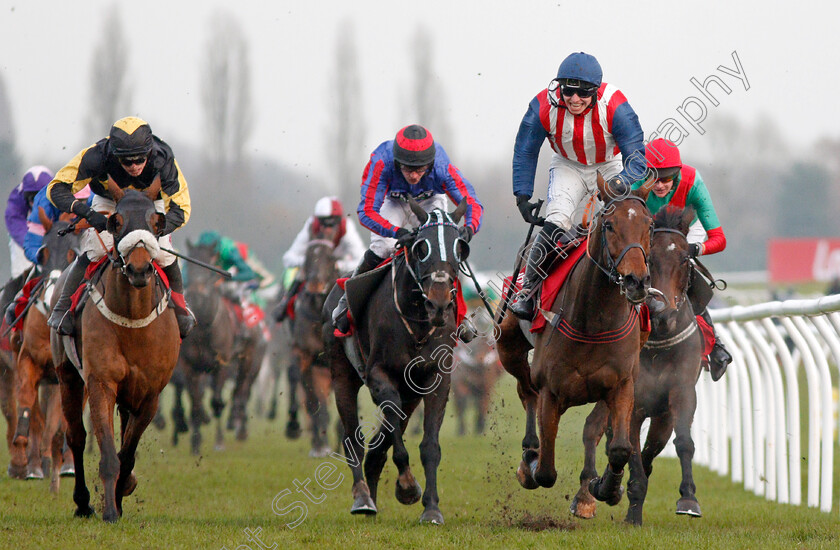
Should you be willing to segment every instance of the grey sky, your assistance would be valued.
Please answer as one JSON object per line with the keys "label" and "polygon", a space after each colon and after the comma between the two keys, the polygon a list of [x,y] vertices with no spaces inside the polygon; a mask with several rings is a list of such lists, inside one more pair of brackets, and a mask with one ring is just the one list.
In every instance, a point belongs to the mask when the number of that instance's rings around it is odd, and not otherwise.
{"label": "grey sky", "polygon": [[[819,134],[837,135],[839,102],[823,99],[837,88],[836,66],[840,43],[835,28],[838,7],[826,2],[772,3],[764,2],[712,1],[684,4],[671,1],[642,2],[456,1],[285,1],[147,0],[120,6],[130,53],[130,78],[134,78],[132,112],[145,118],[162,139],[199,142],[203,128],[199,86],[202,55],[208,36],[207,24],[212,11],[230,8],[248,34],[253,77],[255,132],[246,149],[268,154],[289,165],[298,165],[315,177],[342,180],[347,176],[330,173],[325,154],[330,123],[330,86],[336,37],[346,20],[354,24],[360,56],[367,135],[364,151],[391,137],[400,126],[413,122],[410,105],[401,104],[410,87],[408,47],[418,24],[434,35],[435,69],[444,89],[454,140],[444,144],[457,165],[462,158],[510,162],[514,135],[529,100],[552,79],[561,60],[572,51],[585,50],[600,59],[606,81],[621,87],[638,114],[647,135],[668,117],[679,118],[676,110],[688,96],[700,96],[688,79],[718,74],[733,90],[728,96],[713,88],[721,106],[709,109],[707,123],[723,112],[748,120],[763,112],[772,118],[795,148],[803,150]],[[105,134],[84,136],[91,57],[109,0],[61,1],[0,1],[0,68],[12,101],[14,128],[26,164],[42,163],[42,159],[66,159]],[[731,52],[736,50],[751,87],[748,92],[737,79],[718,72],[718,65],[735,68]],[[699,133],[691,129],[684,151],[701,146]]]}

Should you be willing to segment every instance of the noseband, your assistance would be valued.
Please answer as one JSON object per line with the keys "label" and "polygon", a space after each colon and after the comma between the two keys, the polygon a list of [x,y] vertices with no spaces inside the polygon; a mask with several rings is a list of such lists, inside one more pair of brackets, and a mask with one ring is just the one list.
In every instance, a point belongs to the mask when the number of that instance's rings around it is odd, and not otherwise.
{"label": "noseband", "polygon": [[646,265],[648,265],[648,259],[644,247],[639,243],[633,243],[626,246],[620,253],[617,258],[613,258],[609,250],[608,244],[606,240],[605,220],[602,214],[606,211],[616,202],[627,200],[638,200],[647,211],[647,205],[645,200],[634,195],[625,196],[613,199],[607,203],[601,211],[599,224],[600,234],[600,242],[603,252],[606,257],[606,267],[600,264],[589,252],[589,245],[587,241],[587,255],[590,259],[602,272],[606,274],[610,281],[615,284],[622,285],[624,279],[622,275],[618,272],[617,267],[629,251],[636,248],[640,249],[643,255]]}
{"label": "noseband", "polygon": [[[675,296],[675,305],[677,310],[679,310],[684,302],[687,298],[687,292],[690,287],[691,279],[688,275],[688,283],[686,284],[685,291],[679,296]],[[653,234],[660,233],[673,233],[679,235],[687,244],[687,236],[679,230],[671,228],[654,228],[652,232]],[[687,259],[682,263],[689,263],[691,259]]]}

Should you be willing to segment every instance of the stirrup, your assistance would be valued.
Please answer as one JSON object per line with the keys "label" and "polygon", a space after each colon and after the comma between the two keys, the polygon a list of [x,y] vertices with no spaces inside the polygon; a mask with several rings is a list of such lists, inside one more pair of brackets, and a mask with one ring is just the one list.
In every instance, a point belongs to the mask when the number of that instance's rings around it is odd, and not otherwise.
{"label": "stirrup", "polygon": [[523,320],[529,321],[533,320],[536,303],[536,296],[523,297],[522,293],[527,291],[524,289],[509,306],[510,311],[519,318]]}
{"label": "stirrup", "polygon": [[[61,336],[72,336],[75,331],[75,317],[71,310],[72,307],[62,313],[57,309],[53,309],[47,324]],[[61,314],[61,317],[57,316]]]}

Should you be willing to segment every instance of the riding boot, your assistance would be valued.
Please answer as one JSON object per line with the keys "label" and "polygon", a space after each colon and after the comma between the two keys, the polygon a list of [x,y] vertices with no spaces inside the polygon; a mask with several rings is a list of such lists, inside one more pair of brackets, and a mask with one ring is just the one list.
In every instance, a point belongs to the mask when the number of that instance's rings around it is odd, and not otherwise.
{"label": "riding boot", "polygon": [[172,298],[169,305],[174,308],[178,324],[179,332],[181,339],[185,338],[195,326],[197,321],[194,315],[187,304],[183,292],[184,292],[181,271],[178,262],[176,261],[162,269],[169,282]]}
{"label": "riding boot", "polygon": [[70,311],[72,303],[72,297],[82,282],[87,268],[91,262],[84,253],[77,257],[73,263],[68,267],[66,276],[60,297],[53,308],[47,323],[52,328],[56,330],[59,335],[72,335],[75,330],[75,317],[74,312]]}
{"label": "riding boot", "polygon": [[298,294],[304,283],[302,280],[294,280],[286,291],[278,304],[272,312],[275,322],[279,323],[283,321],[287,318],[289,305],[293,298]]}
{"label": "riding boot", "polygon": [[[350,322],[347,314],[349,310],[346,293],[345,291],[342,295],[332,314],[333,326],[342,333],[346,334],[350,328]],[[378,266],[384,259],[380,257],[370,250],[366,250],[362,260],[351,275],[351,278],[370,271]]]}
{"label": "riding boot", "polygon": [[511,311],[519,318],[530,321],[533,319],[537,296],[542,282],[547,276],[561,249],[577,237],[574,230],[565,231],[550,222],[546,222],[544,226],[536,238],[529,252],[522,287],[516,298],[509,306]]}
{"label": "riding boot", "polygon": [[[23,287],[27,276],[30,270],[26,270],[16,277],[9,279],[5,285],[2,293],[0,296],[0,312],[7,312],[14,299]],[[12,316],[10,321],[7,314],[7,323],[10,324],[14,319],[14,308],[12,308]]]}
{"label": "riding boot", "polygon": [[[717,381],[722,377],[726,370],[728,365],[732,360],[732,356],[727,350],[715,331],[715,342],[712,350],[709,355],[709,363],[710,373],[713,381]],[[714,326],[708,310],[704,308],[704,311],[700,314],[709,326],[714,330]]]}

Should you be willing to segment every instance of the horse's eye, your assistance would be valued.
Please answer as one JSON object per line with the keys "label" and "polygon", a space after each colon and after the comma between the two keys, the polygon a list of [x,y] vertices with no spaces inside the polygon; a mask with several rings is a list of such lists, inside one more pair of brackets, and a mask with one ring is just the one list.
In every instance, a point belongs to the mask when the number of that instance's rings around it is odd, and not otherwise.
{"label": "horse's eye", "polygon": [[603,225],[604,225],[605,230],[612,232],[614,229],[612,222],[608,221],[605,221]]}

